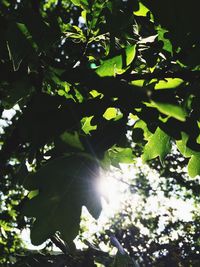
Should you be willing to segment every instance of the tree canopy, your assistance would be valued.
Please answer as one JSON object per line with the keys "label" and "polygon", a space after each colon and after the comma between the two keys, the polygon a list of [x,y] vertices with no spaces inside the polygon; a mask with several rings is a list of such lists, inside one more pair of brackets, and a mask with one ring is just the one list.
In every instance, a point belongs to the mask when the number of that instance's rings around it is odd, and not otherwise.
{"label": "tree canopy", "polygon": [[[200,46],[199,38],[200,32],[198,21],[200,4],[198,0],[149,1],[145,0],[55,0],[37,1],[29,0],[11,1],[3,0],[0,4],[0,83],[1,143],[0,162],[1,178],[0,183],[1,213],[0,218],[2,235],[0,242],[4,257],[1,264],[9,264],[13,260],[9,257],[21,241],[18,236],[14,235],[11,229],[15,227],[21,229],[26,226],[31,225],[31,242],[37,246],[52,237],[55,242],[55,234],[59,233],[61,239],[71,246],[73,239],[79,234],[81,209],[84,205],[96,220],[101,212],[101,197],[95,186],[99,178],[99,170],[111,166],[119,167],[119,163],[132,163],[139,157],[154,168],[163,169],[172,162],[169,157],[178,157],[174,153],[174,148],[179,152],[181,160],[177,162],[182,167],[187,166],[188,175],[182,179],[176,172],[176,166],[173,173],[175,183],[180,184],[197,196],[199,192],[200,156]],[[113,266],[123,266],[129,264],[122,256],[114,260]],[[163,171],[163,175],[167,180],[171,174]],[[11,119],[6,119],[6,114],[14,113]],[[82,266],[96,266],[87,264]]]}

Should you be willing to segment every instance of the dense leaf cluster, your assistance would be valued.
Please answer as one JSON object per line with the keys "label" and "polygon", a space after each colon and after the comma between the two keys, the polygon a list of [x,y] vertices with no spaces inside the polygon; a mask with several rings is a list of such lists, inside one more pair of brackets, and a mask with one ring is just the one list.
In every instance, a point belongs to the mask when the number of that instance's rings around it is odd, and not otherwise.
{"label": "dense leaf cluster", "polygon": [[[10,264],[14,260],[10,256],[17,246],[18,238],[13,233],[16,228],[20,229],[33,222],[31,239],[34,244],[40,244],[58,232],[64,241],[70,244],[79,231],[81,208],[84,204],[96,219],[101,211],[100,197],[94,188],[98,175],[99,169],[110,165],[119,166],[119,162],[130,163],[141,154],[144,162],[159,158],[162,164],[175,145],[188,164],[188,172],[191,178],[200,175],[200,122],[199,95],[200,65],[199,56],[200,52],[198,15],[200,4],[197,0],[154,1],[140,0],[93,0],[57,0],[35,1],[31,0],[11,1],[3,0],[0,4],[0,111],[2,119],[0,163],[1,175],[0,186],[1,190],[2,212],[0,216],[2,238],[0,240],[3,258],[2,264]],[[176,182],[193,191],[196,196],[199,191],[198,181],[190,182],[175,175]],[[6,120],[5,110],[16,110],[12,120]],[[121,266],[125,264],[119,256],[111,266]]]}

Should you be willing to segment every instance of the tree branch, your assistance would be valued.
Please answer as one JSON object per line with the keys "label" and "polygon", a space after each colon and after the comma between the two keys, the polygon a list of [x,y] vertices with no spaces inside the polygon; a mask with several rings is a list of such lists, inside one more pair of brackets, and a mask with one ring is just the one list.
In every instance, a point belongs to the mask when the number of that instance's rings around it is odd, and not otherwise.
{"label": "tree branch", "polygon": [[55,235],[50,238],[53,243],[63,252],[63,254],[67,255],[68,253],[67,247],[65,245],[58,236]]}
{"label": "tree branch", "polygon": [[191,81],[200,80],[200,71],[182,70],[183,71],[167,72],[163,71],[159,71],[151,73],[140,73],[142,74],[137,73],[127,74],[123,74],[118,76],[119,79],[123,79],[127,81],[141,80],[142,79],[146,80],[157,79],[176,78],[180,78],[186,81]]}

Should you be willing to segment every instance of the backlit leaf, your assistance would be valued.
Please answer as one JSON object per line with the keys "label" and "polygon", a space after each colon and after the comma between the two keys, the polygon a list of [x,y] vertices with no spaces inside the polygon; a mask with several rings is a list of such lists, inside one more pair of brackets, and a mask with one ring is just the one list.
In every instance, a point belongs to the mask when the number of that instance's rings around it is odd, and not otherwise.
{"label": "backlit leaf", "polygon": [[184,157],[190,157],[194,154],[196,153],[196,152],[189,148],[188,148],[186,144],[187,144],[188,138],[189,137],[186,133],[182,132],[182,138],[181,140],[177,140],[176,143],[177,146],[179,150]]}
{"label": "backlit leaf", "polygon": [[106,155],[108,157],[111,164],[116,167],[119,167],[119,163],[133,163],[133,156],[132,149],[130,148],[126,148],[116,147],[116,146],[110,149],[109,149]]}
{"label": "backlit leaf", "polygon": [[166,115],[174,118],[181,121],[185,121],[187,113],[185,111],[182,107],[174,104],[158,102],[152,102],[154,107],[155,107],[162,113]]}
{"label": "backlit leaf", "polygon": [[143,161],[147,161],[155,158],[158,156],[162,162],[166,155],[170,152],[171,148],[171,146],[170,137],[158,127],[156,130],[156,132],[149,138],[148,142],[145,146],[144,151],[142,157]]}
{"label": "backlit leaf", "polygon": [[130,46],[123,50],[120,55],[118,55],[110,59],[104,60],[100,67],[98,69],[97,67],[96,73],[100,76],[102,77],[107,76],[115,76],[116,74],[120,74],[124,72],[125,70],[131,63],[134,59],[136,54],[136,46],[134,45],[132,46]]}
{"label": "backlit leaf", "polygon": [[193,178],[194,177],[198,175],[200,175],[200,153],[193,150],[187,147],[187,142],[189,137],[186,133],[182,132],[182,139],[177,141],[176,140],[176,144],[179,150],[182,154],[183,156],[187,158],[191,157],[188,164],[188,172],[189,176]]}
{"label": "backlit leaf", "polygon": [[114,119],[117,115],[117,110],[118,109],[114,108],[111,107],[107,109],[103,115],[104,118],[108,120]]}
{"label": "backlit leaf", "polygon": [[136,11],[134,11],[134,15],[139,16],[146,16],[149,11],[149,10],[145,5],[140,2],[139,3],[139,9]]}
{"label": "backlit leaf", "polygon": [[[184,81],[182,79],[178,78],[165,78],[165,80],[161,80],[157,82],[154,88],[157,89],[173,89],[181,85]],[[151,82],[155,82],[157,80],[155,79],[156,80],[151,80]]]}
{"label": "backlit leaf", "polygon": [[193,178],[198,175],[200,175],[200,153],[197,154],[192,156],[190,160],[189,159],[188,168],[188,172],[189,176]]}
{"label": "backlit leaf", "polygon": [[97,126],[96,125],[92,125],[91,122],[91,121],[94,116],[89,116],[91,117],[85,117],[81,120],[82,126],[82,130],[83,130],[85,134],[90,134],[90,131],[96,130]]}

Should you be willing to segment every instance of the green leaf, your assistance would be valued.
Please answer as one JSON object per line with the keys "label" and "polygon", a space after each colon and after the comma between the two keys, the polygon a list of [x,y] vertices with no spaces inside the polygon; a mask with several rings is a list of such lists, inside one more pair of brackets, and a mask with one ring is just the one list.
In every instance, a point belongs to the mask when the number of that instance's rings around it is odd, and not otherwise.
{"label": "green leaf", "polygon": [[[172,89],[176,88],[185,82],[182,79],[178,78],[165,78],[164,80],[160,80],[158,81],[157,79],[153,79],[150,81],[150,85],[151,84],[155,83],[154,89],[158,90],[161,89],[159,90],[166,89]],[[145,80],[141,79],[142,80],[136,80],[131,82],[131,84],[132,84],[139,87],[143,87],[145,83]]]}
{"label": "green leaf", "polygon": [[171,148],[171,146],[170,137],[158,127],[156,130],[156,132],[149,138],[148,142],[145,146],[144,151],[142,157],[143,161],[147,161],[156,158],[158,155],[161,161],[162,162],[166,155],[170,152]]}
{"label": "green leaf", "polygon": [[96,185],[98,181],[98,164],[87,155],[82,154],[82,155],[63,157],[51,161],[38,170],[37,172],[27,177],[24,183],[25,188],[29,190],[39,190],[39,194],[29,200],[25,205],[23,211],[24,215],[37,218],[31,231],[31,239],[33,244],[39,245],[57,231],[61,233],[62,237],[66,242],[70,242],[78,235],[81,211],[81,209],[84,204],[94,218],[98,218],[101,211],[101,203],[99,193],[98,195]]}
{"label": "green leaf", "polygon": [[133,156],[132,149],[130,148],[123,148],[115,146],[114,147],[108,150],[106,155],[107,159],[106,160],[110,159],[109,160],[110,164],[111,164],[116,167],[119,167],[119,163],[133,163]]}
{"label": "green leaf", "polygon": [[139,3],[139,9],[136,11],[134,11],[134,15],[139,16],[144,16],[145,17],[149,11],[149,10],[145,5],[140,2]]}
{"label": "green leaf", "polygon": [[132,260],[127,254],[122,254],[119,252],[118,251],[111,266],[112,267],[136,267],[136,265]]}
{"label": "green leaf", "polygon": [[117,114],[117,109],[112,107],[109,108],[108,107],[103,115],[104,118],[108,120],[110,120],[116,118]]}
{"label": "green leaf", "polygon": [[146,123],[142,120],[138,120],[134,125],[134,129],[140,129],[144,132],[143,133],[145,140],[148,140],[152,134],[149,130]]}
{"label": "green leaf", "polygon": [[114,57],[110,59],[104,60],[100,67],[97,68],[96,73],[100,76],[102,77],[107,76],[114,76],[117,74],[122,74],[131,63],[134,59],[136,54],[136,45],[132,45],[134,46],[130,46],[123,50],[122,50],[121,54]]}
{"label": "green leaf", "polygon": [[188,172],[189,176],[193,178],[198,175],[200,175],[200,153],[195,154],[197,155],[193,155],[189,161],[188,166]]}
{"label": "green leaf", "polygon": [[142,79],[140,80],[131,81],[131,84],[136,86],[139,87],[143,87],[144,85],[145,80]]}
{"label": "green leaf", "polygon": [[158,32],[158,40],[162,41],[164,45],[163,44],[163,49],[167,51],[172,55],[173,53],[172,45],[169,39],[165,38],[165,33],[169,32],[168,31],[164,29],[159,26],[156,28]]}
{"label": "green leaf", "polygon": [[75,6],[79,6],[85,9],[87,9],[88,5],[88,1],[86,0],[71,0],[71,1]]}
{"label": "green leaf", "polygon": [[188,172],[189,176],[193,178],[194,177],[198,175],[200,175],[200,152],[193,151],[193,150],[187,147],[187,142],[189,137],[186,133],[182,132],[182,139],[177,141],[176,142],[177,147],[183,156],[187,158],[191,157],[188,164]]}
{"label": "green leaf", "polygon": [[74,133],[64,132],[60,137],[61,140],[64,145],[70,146],[82,151],[84,150],[84,148],[79,138],[79,136],[77,132]]}
{"label": "green leaf", "polygon": [[180,106],[173,104],[168,103],[156,102],[152,101],[152,106],[156,108],[162,113],[166,115],[174,118],[181,121],[185,121],[186,120],[186,116],[187,114],[185,110]]}
{"label": "green leaf", "polygon": [[91,121],[94,116],[89,116],[91,117],[84,117],[81,121],[82,125],[82,129],[85,133],[86,134],[90,134],[90,131],[96,130],[97,126],[96,125],[92,126],[94,125],[91,125]]}
{"label": "green leaf", "polygon": [[181,135],[182,135],[182,139],[177,141],[176,142],[177,147],[183,156],[187,158],[188,157],[190,157],[196,153],[198,153],[187,147],[187,144],[186,146],[189,137],[186,133],[182,132]]}
{"label": "green leaf", "polygon": [[31,199],[36,196],[38,195],[39,191],[37,190],[32,190],[34,191],[30,191],[28,195],[28,198]]}
{"label": "green leaf", "polygon": [[[181,85],[184,81],[182,79],[178,78],[166,78],[165,80],[161,80],[157,82],[154,88],[157,89],[173,89]],[[155,82],[156,80],[157,79],[153,79],[152,81],[151,79],[151,82]]]}

